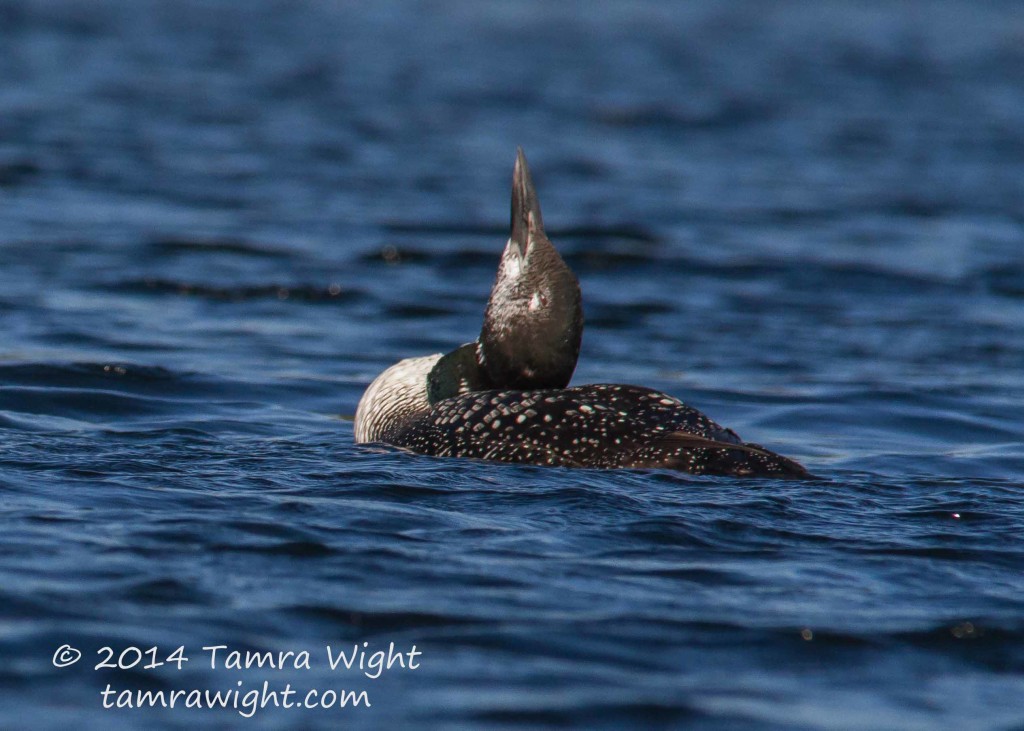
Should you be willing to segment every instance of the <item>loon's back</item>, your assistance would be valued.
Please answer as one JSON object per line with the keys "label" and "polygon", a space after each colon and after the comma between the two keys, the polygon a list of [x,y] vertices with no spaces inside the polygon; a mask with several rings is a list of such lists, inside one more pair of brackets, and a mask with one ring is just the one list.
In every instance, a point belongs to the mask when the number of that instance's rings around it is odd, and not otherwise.
{"label": "loon's back", "polygon": [[472,458],[541,465],[602,468],[664,468],[681,470],[694,474],[809,478],[807,471],[797,463],[756,445],[743,443],[736,433],[664,393],[632,385],[596,384],[563,389],[477,391],[446,399],[390,439],[391,444],[428,455]]}

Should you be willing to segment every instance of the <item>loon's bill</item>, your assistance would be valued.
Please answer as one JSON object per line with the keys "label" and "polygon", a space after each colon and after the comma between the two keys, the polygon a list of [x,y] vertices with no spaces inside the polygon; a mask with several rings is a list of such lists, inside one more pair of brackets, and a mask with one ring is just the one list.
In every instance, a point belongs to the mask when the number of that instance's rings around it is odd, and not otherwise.
{"label": "loon's bill", "polygon": [[604,468],[667,468],[695,474],[803,478],[812,477],[800,464],[755,444],[744,443],[737,434],[667,394],[634,385],[602,384],[567,387],[577,362],[583,330],[583,314],[579,284],[544,232],[539,202],[522,149],[518,150],[513,176],[510,236],[501,258],[479,338],[448,353],[403,360],[383,372],[369,386],[360,401],[355,418],[355,441],[385,443],[423,454],[553,466]]}

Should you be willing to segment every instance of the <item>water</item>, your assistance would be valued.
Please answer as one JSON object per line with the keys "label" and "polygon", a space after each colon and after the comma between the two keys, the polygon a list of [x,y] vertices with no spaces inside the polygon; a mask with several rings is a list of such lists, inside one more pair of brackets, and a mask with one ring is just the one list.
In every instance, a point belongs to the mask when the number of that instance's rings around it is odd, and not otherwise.
{"label": "water", "polygon": [[[1007,729],[1024,725],[1024,376],[1024,17],[1015,3],[618,3],[253,3],[63,2],[0,2],[0,536],[0,728],[796,728]],[[690,477],[673,473],[575,471],[443,461],[352,445],[351,415],[366,383],[398,358],[447,350],[475,336],[503,242],[515,145],[529,154],[550,234],[582,281],[588,326],[575,382],[617,381],[663,388],[754,440],[802,461],[822,479],[803,484]],[[292,710],[104,709],[101,690],[255,689],[365,690],[372,707]],[[416,670],[394,667],[377,678],[328,666],[324,652],[358,644],[422,652]],[[310,653],[310,669],[211,668],[206,646]],[[183,667],[95,669],[102,646],[187,654]],[[51,657],[65,643],[85,653],[78,664],[58,670]]]}

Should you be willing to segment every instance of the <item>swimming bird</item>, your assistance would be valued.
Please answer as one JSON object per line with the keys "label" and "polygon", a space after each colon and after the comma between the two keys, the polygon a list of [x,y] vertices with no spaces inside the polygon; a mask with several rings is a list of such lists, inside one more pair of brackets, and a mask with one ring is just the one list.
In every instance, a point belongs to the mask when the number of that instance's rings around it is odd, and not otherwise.
{"label": "swimming bird", "polygon": [[578,281],[546,235],[536,192],[523,151],[519,148],[513,172],[510,237],[503,252],[478,339],[448,353],[407,359],[387,369],[371,383],[360,401],[355,418],[355,441],[385,443],[423,454],[555,466],[606,468],[668,468],[695,474],[799,478],[811,476],[800,464],[757,445],[743,442],[736,433],[675,398],[652,389],[632,385],[598,384],[568,387],[578,359],[583,329],[582,300]]}

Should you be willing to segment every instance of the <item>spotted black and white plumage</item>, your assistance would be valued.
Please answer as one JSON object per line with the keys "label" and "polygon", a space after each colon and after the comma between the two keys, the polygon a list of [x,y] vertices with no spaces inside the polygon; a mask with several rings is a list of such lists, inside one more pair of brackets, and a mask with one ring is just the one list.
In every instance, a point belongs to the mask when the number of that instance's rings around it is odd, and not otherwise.
{"label": "spotted black and white plumage", "polygon": [[445,457],[461,457],[530,464],[592,468],[659,467],[681,470],[695,474],[750,476],[806,477],[808,473],[797,463],[752,444],[744,444],[737,434],[664,393],[641,387],[612,384],[596,384],[563,389],[489,391],[475,392],[440,401],[426,414],[392,436],[389,443],[420,453]]}
{"label": "spotted black and white plumage", "polygon": [[538,201],[524,156],[519,150],[513,176],[511,232],[486,309],[482,331],[477,341],[460,347],[450,353],[403,360],[377,377],[360,400],[355,419],[356,442],[382,442],[423,454],[555,466],[606,468],[671,468],[695,474],[744,476],[809,477],[803,466],[754,444],[743,443],[737,434],[664,393],[636,386],[603,384],[566,388],[576,365],[584,325],[578,281],[545,235]]}

